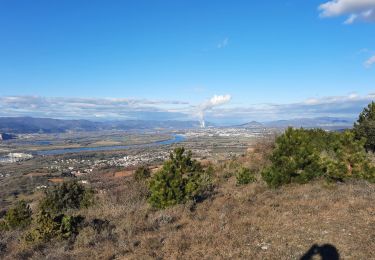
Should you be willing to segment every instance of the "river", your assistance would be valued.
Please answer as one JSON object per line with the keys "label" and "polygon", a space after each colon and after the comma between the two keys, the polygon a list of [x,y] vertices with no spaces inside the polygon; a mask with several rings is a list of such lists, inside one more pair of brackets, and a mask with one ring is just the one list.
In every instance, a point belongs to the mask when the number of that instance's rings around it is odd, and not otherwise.
{"label": "river", "polygon": [[186,140],[186,137],[181,135],[174,135],[172,139],[167,140],[154,142],[146,144],[136,144],[132,145],[116,146],[111,146],[91,147],[69,148],[62,149],[46,150],[41,150],[34,152],[33,153],[33,154],[46,156],[47,155],[58,155],[72,153],[86,152],[99,151],[97,152],[103,151],[124,150],[132,148],[141,148],[148,147],[165,145],[169,145],[182,142]]}

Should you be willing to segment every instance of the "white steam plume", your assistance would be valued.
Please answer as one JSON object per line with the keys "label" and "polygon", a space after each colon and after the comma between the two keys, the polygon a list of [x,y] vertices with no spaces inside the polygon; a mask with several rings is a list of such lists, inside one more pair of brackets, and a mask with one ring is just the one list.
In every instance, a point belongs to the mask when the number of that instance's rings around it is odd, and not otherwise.
{"label": "white steam plume", "polygon": [[201,127],[204,128],[205,126],[205,122],[204,115],[206,111],[214,108],[215,107],[226,104],[227,103],[231,100],[231,95],[214,95],[211,99],[204,102],[200,105],[198,107],[199,110],[198,113],[200,120]]}

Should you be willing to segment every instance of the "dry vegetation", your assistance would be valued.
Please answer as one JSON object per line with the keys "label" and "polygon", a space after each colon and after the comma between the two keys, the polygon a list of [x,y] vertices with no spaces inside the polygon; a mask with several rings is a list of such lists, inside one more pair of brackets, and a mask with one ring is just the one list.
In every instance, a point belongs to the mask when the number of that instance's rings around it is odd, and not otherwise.
{"label": "dry vegetation", "polygon": [[240,186],[236,185],[235,171],[241,164],[254,170],[261,165],[267,165],[267,158],[272,147],[272,142],[263,143],[254,148],[245,156],[214,165],[214,181],[215,189],[212,196],[200,203],[191,202],[162,210],[154,210],[147,202],[148,190],[145,183],[135,181],[132,177],[127,175],[103,179],[102,175],[93,175],[90,181],[93,187],[97,191],[95,205],[86,209],[81,209],[79,213],[86,217],[85,224],[78,236],[70,240],[55,240],[48,243],[31,245],[18,238],[23,237],[18,230],[1,234],[0,247],[1,257],[5,259],[185,259],[299,259],[314,244],[330,244],[335,246],[343,259],[375,259],[375,212],[374,208],[375,194],[375,185],[362,180],[343,183],[328,183],[322,180],[303,185],[293,184],[284,186],[278,189],[269,189],[260,177],[255,183]]}

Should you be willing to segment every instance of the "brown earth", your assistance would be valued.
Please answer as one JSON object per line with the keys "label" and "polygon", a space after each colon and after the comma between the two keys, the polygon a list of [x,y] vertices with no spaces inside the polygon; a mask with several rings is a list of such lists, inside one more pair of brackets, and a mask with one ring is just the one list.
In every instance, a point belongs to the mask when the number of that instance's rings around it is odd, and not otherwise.
{"label": "brown earth", "polygon": [[32,172],[27,174],[24,176],[31,177],[40,177],[48,175],[49,173]]}
{"label": "brown earth", "polygon": [[132,175],[133,175],[134,171],[118,171],[120,172],[115,172],[114,174],[114,178],[128,177]]}
{"label": "brown earth", "polygon": [[51,178],[47,180],[53,183],[60,183],[64,182],[64,179],[62,178]]}

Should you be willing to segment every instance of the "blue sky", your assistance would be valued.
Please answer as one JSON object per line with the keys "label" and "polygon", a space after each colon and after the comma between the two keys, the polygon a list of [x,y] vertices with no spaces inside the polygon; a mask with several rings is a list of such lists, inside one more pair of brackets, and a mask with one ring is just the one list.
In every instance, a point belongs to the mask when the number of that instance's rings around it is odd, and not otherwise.
{"label": "blue sky", "polygon": [[[375,36],[375,0],[313,0],[309,1],[293,0],[254,1],[242,0],[140,0],[107,1],[79,0],[52,1],[48,0],[0,0],[0,100],[1,116],[31,115],[35,116],[72,117],[111,117],[151,119],[156,115],[147,112],[161,113],[161,118],[170,119],[196,118],[203,104],[207,103],[214,95],[230,95],[231,98],[217,106],[211,106],[203,113],[212,120],[225,121],[231,118],[235,121],[261,120],[285,118],[285,111],[274,107],[292,107],[331,102],[332,111],[307,108],[295,114],[286,112],[289,117],[309,117],[326,115],[351,117],[367,102],[372,100],[375,92]],[[352,102],[358,105],[351,110],[337,110],[337,102]],[[56,112],[51,108],[57,104],[67,109]]]}

